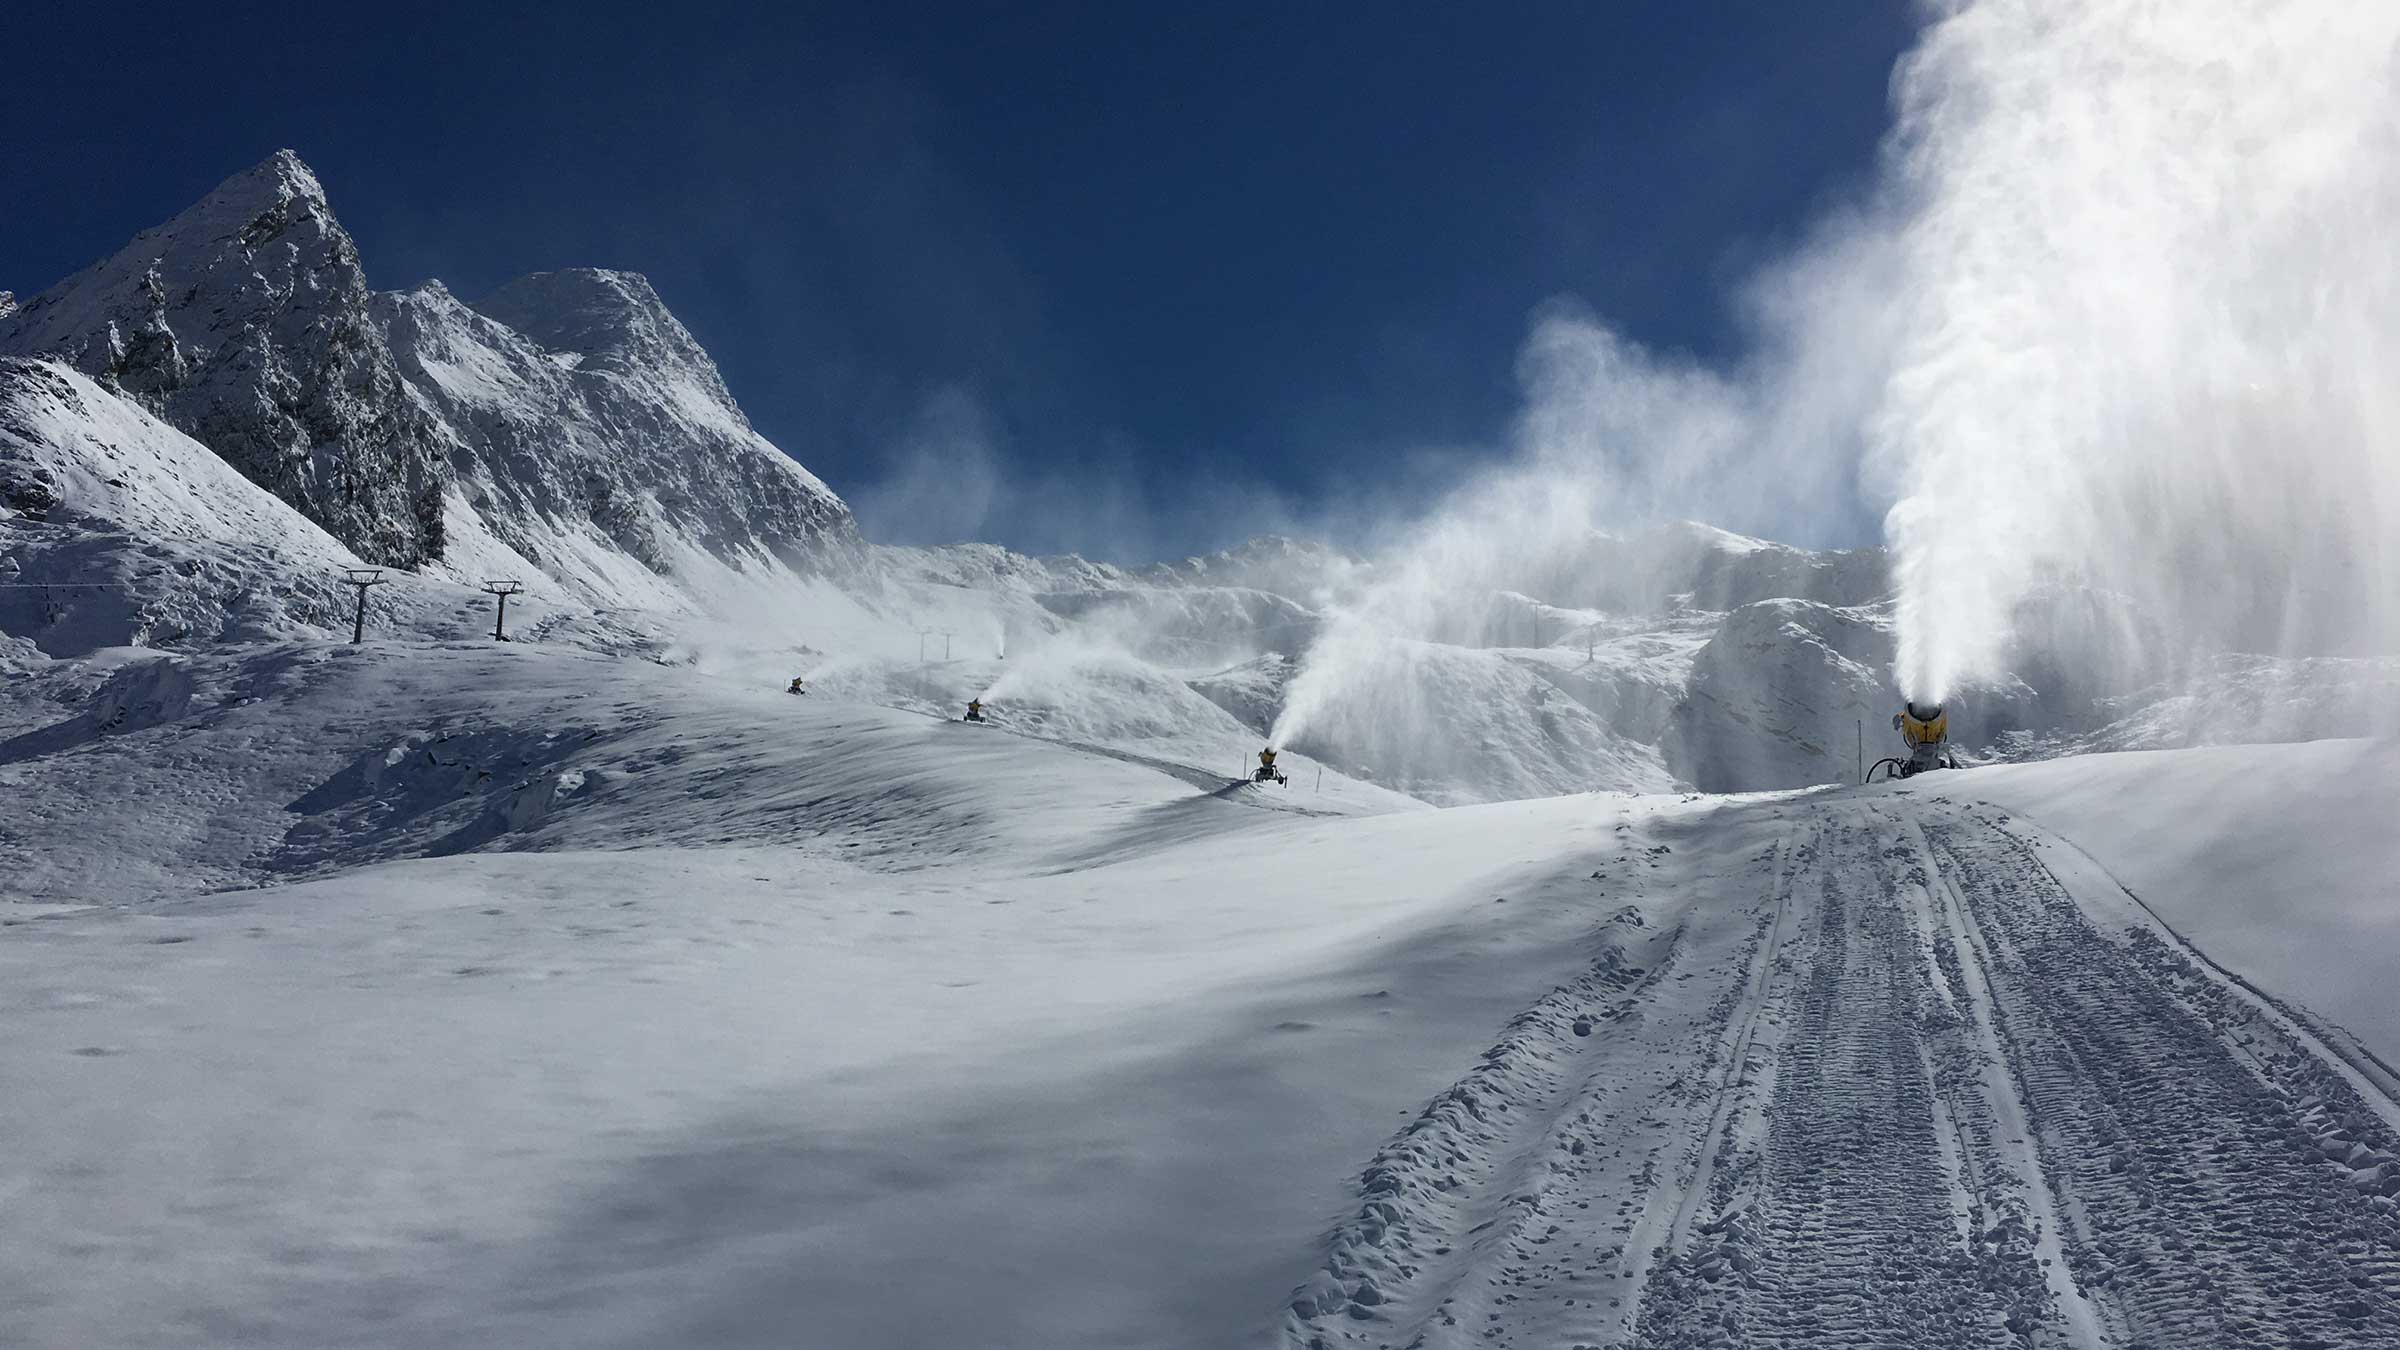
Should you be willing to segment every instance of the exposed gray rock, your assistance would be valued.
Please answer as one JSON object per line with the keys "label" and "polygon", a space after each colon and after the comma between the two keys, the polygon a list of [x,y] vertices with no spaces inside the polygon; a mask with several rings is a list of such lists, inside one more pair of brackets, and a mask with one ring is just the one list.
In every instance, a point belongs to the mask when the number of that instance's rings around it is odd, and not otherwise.
{"label": "exposed gray rock", "polygon": [[353,243],[333,216],[316,176],[288,150],[227,181],[199,204],[17,310],[0,309],[0,352],[62,359],[192,437],[370,561],[413,569],[442,560],[455,572],[525,561],[584,599],[607,606],[676,604],[675,577],[699,560],[815,571],[856,556],[856,530],[841,499],[752,428],[707,354],[638,274],[585,269],[541,273],[513,282],[473,309],[434,282],[402,295],[370,293]]}
{"label": "exposed gray rock", "polygon": [[411,399],[369,316],[369,292],[354,244],[332,215],[315,175],[290,151],[280,151],[160,227],[144,232],[118,253],[45,291],[0,322],[0,352],[61,358],[193,437],[370,561],[411,568],[440,557],[443,547],[442,490],[446,476],[437,429]]}

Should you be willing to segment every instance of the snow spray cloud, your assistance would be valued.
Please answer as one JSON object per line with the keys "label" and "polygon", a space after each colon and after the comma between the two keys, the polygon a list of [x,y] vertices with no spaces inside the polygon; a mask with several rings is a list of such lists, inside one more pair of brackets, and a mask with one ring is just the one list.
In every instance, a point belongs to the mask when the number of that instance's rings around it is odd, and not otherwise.
{"label": "snow spray cloud", "polygon": [[1962,681],[1999,675],[2012,649],[2067,621],[2054,606],[2062,590],[2154,620],[2154,632],[2112,634],[2150,658],[2226,649],[2292,654],[2389,650],[2400,583],[2400,395],[2400,252],[2400,98],[2394,98],[2400,6],[2333,0],[2167,5],[1998,0],[1962,7],[1930,26],[1894,84],[1898,121],[1889,149],[1899,270],[1898,347],[1869,430],[1874,474],[1899,498],[1886,521],[1900,603],[1899,679],[1910,693],[1939,700]]}
{"label": "snow spray cloud", "polygon": [[1519,364],[1526,400],[1508,463],[1381,540],[1371,582],[1338,600],[1288,693],[1276,740],[1307,736],[1339,707],[1397,689],[1412,639],[1446,639],[1510,588],[1565,605],[1590,604],[1595,557],[1620,570],[1642,557],[1594,553],[1594,528],[1680,514],[1800,542],[1827,542],[1882,514],[1900,626],[1895,680],[1908,695],[1931,699],[2029,667],[2074,677],[2091,694],[2176,675],[2196,655],[2231,650],[2285,654],[2391,651],[2400,604],[2400,460],[2391,372],[2400,369],[2400,80],[2400,7],[2325,0],[2160,5],[2061,0],[1966,0],[1929,6],[1925,32],[1894,74],[1894,117],[1879,180],[1737,289],[1745,355],[1715,371],[1649,354],[1588,314],[1556,307],[1538,317]]}
{"label": "snow spray cloud", "polygon": [[845,489],[865,536],[879,543],[923,546],[987,540],[1029,553],[1073,552],[1094,560],[1138,564],[1155,560],[1163,549],[1202,545],[1219,537],[1226,521],[1241,521],[1252,534],[1299,530],[1291,501],[1263,483],[1213,474],[1177,484],[1164,499],[1135,472],[1136,450],[1111,432],[1082,448],[1052,445],[1045,449],[1060,462],[1084,461],[1072,468],[1041,469],[1025,462],[1003,416],[972,387],[946,383],[927,392],[883,450],[883,461],[875,478]]}
{"label": "snow spray cloud", "polygon": [[1785,534],[1794,521],[1840,514],[1851,490],[1849,466],[1822,448],[1861,420],[1871,388],[1829,353],[1865,351],[1883,340],[1880,309],[1856,300],[1876,275],[1869,239],[1847,217],[1823,230],[1809,258],[1745,296],[1755,340],[1753,358],[1729,374],[1648,352],[1579,307],[1552,304],[1538,317],[1517,364],[1526,404],[1512,431],[1508,463],[1454,491],[1424,516],[1384,532],[1369,550],[1378,559],[1360,584],[1330,600],[1325,625],[1295,676],[1271,736],[1279,746],[1301,737],[1338,742],[1350,739],[1342,724],[1367,703],[1385,742],[1395,724],[1431,730],[1445,718],[1434,691],[1457,681],[1453,657],[1428,645],[1521,646],[1532,639],[1535,603],[1603,610],[1643,609],[1691,586],[1710,539],[1705,529],[1628,529],[1640,523],[1684,515]]}

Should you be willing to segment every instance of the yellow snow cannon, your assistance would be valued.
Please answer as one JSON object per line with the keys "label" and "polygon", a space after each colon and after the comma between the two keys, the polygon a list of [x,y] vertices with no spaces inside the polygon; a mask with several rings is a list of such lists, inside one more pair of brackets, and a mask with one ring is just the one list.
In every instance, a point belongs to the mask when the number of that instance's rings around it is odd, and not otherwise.
{"label": "yellow snow cannon", "polygon": [[1258,756],[1259,766],[1251,776],[1251,781],[1255,783],[1275,782],[1280,785],[1288,786],[1288,778],[1276,765],[1277,751],[1271,747],[1261,749]]}
{"label": "yellow snow cannon", "polygon": [[807,693],[804,682],[804,676],[794,676],[787,688],[787,693],[794,695],[803,695]]}
{"label": "yellow snow cannon", "polygon": [[963,720],[967,722],[980,723],[984,722],[983,705],[980,699],[970,699],[967,704]]}
{"label": "yellow snow cannon", "polygon": [[1946,710],[1939,704],[1922,704],[1910,699],[1893,718],[1893,727],[1900,733],[1909,753],[1905,756],[1881,759],[1867,769],[1864,782],[1876,782],[1881,773],[1883,781],[1910,777],[1928,770],[1959,767],[1949,748]]}

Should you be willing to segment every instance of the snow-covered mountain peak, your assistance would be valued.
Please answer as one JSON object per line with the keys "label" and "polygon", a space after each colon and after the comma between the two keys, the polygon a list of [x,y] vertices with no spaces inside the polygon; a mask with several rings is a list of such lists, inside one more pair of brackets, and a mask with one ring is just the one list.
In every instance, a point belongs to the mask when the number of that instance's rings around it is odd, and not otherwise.
{"label": "snow-covered mountain peak", "polygon": [[[318,178],[292,152],[285,150],[221,183],[199,202],[157,227],[142,232],[116,253],[23,303],[8,334],[12,347],[62,356],[138,395],[172,395],[175,381],[246,330],[238,324],[187,325],[169,334],[186,367],[169,360],[145,361],[142,346],[153,325],[173,322],[204,303],[212,311],[230,298],[249,310],[298,311],[311,316],[349,300],[362,303],[367,289],[355,246],[333,215]],[[83,358],[106,346],[116,370]]]}
{"label": "snow-covered mountain peak", "polygon": [[412,567],[440,556],[443,545],[442,489],[445,473],[431,425],[406,397],[398,369],[368,316],[369,292],[355,245],[333,215],[318,179],[294,153],[283,151],[226,180],[200,202],[0,319],[0,352],[62,359],[204,443],[249,479],[290,503],[370,561]]}
{"label": "snow-covered mountain peak", "polygon": [[690,374],[723,405],[739,415],[712,358],[672,314],[647,278],[636,272],[591,268],[574,268],[530,274],[509,283],[474,304],[474,308],[555,353],[579,356],[578,368],[652,377],[666,370]]}
{"label": "snow-covered mountain peak", "polygon": [[331,224],[327,195],[317,175],[293,150],[283,147],[252,167],[226,179],[194,211],[209,208],[236,213],[249,212],[252,216],[283,209],[296,215],[319,214]]}
{"label": "snow-covered mountain peak", "polygon": [[334,216],[320,180],[297,155],[285,150],[224,182],[197,204],[11,313],[0,311],[0,354],[58,359],[203,445],[371,562],[472,576],[535,569],[598,604],[677,607],[693,602],[702,574],[780,565],[813,572],[856,544],[847,509],[822,483],[755,432],[708,355],[638,273],[575,268],[522,277],[471,308],[436,280],[396,295],[370,291],[355,245]]}
{"label": "snow-covered mountain peak", "polygon": [[776,562],[808,572],[855,545],[855,528],[839,497],[750,427],[710,358],[636,273],[577,269],[526,276],[471,308],[438,282],[373,297],[373,316],[415,399],[442,429],[465,505],[497,542],[592,601],[612,605],[674,605],[669,576],[689,585],[710,557],[739,569]]}

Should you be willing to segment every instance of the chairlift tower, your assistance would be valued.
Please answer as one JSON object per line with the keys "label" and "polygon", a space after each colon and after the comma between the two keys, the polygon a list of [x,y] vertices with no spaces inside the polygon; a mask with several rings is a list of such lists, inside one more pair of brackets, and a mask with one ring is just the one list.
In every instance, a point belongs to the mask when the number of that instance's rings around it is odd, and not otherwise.
{"label": "chairlift tower", "polygon": [[487,580],[482,583],[482,592],[496,597],[496,612],[494,634],[494,641],[507,641],[504,630],[506,602],[508,598],[523,591],[521,584],[514,580]]}
{"label": "chairlift tower", "polygon": [[363,642],[363,626],[368,592],[372,587],[387,583],[380,568],[346,568],[346,584],[357,589],[357,597],[354,624],[353,645]]}

